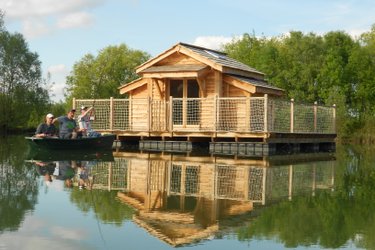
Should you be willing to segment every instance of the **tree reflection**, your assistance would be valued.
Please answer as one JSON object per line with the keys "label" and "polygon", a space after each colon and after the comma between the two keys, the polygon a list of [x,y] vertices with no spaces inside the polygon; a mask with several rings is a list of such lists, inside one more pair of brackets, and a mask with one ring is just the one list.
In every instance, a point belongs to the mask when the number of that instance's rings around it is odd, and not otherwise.
{"label": "tree reflection", "polygon": [[339,248],[351,241],[358,247],[362,247],[371,249],[375,249],[375,241],[373,237],[375,233],[375,169],[373,165],[375,155],[373,151],[345,147],[338,149],[337,154],[342,154],[336,158],[345,160],[336,163],[338,164],[344,164],[335,169],[341,169],[336,173],[335,180],[337,180],[334,193],[328,190],[317,192],[314,196],[294,198],[292,201],[284,201],[276,205],[267,208],[247,227],[240,229],[238,236],[240,240],[245,240],[261,238],[271,239],[276,237],[287,247],[307,246],[318,245],[325,248]]}
{"label": "tree reflection", "polygon": [[82,211],[86,213],[91,211],[95,213],[98,219],[106,223],[112,223],[121,226],[123,221],[131,219],[133,214],[134,214],[134,210],[119,201],[115,202],[113,201],[117,200],[117,191],[95,190],[80,190],[76,188],[72,190],[70,200]]}
{"label": "tree reflection", "polygon": [[37,201],[38,185],[36,175],[31,166],[25,165],[24,160],[27,154],[27,145],[25,142],[23,137],[17,136],[11,136],[0,139],[0,144],[0,232],[17,230],[24,218],[26,212],[33,209]]}

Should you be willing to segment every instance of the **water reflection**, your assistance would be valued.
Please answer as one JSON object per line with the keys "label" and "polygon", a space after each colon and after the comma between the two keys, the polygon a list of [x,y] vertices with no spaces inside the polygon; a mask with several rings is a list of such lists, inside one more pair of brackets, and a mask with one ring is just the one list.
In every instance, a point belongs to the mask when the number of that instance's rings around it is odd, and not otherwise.
{"label": "water reflection", "polygon": [[125,152],[116,154],[114,162],[107,163],[103,162],[92,167],[90,173],[93,177],[92,189],[118,190],[117,196],[120,200],[138,211],[133,217],[133,221],[153,235],[173,246],[188,244],[214,236],[239,218],[238,225],[243,225],[243,215],[247,215],[247,220],[251,220],[256,207],[268,205],[278,201],[287,199],[291,200],[301,194],[315,195],[315,191],[323,189],[330,190],[334,183],[334,165],[330,154],[314,155],[321,161],[314,164],[304,163],[300,154],[300,164],[276,165],[299,160],[276,157],[272,159],[229,159],[214,157],[200,157],[144,153],[134,153]]}
{"label": "water reflection", "polygon": [[[375,232],[375,173],[373,165],[375,158],[374,150],[351,147],[338,147],[336,154],[312,154],[263,158],[244,159],[130,152],[63,152],[29,152],[22,138],[14,137],[0,143],[0,246],[13,246],[11,240],[3,241],[22,235],[23,225],[40,220],[47,221],[46,226],[31,232],[32,238],[36,234],[50,242],[55,242],[52,228],[63,227],[69,232],[77,228],[86,232],[85,237],[70,242],[77,249],[83,249],[80,244],[88,246],[93,245],[100,249],[121,249],[125,243],[133,242],[133,249],[151,242],[156,245],[155,249],[165,249],[165,242],[170,246],[195,246],[199,243],[199,247],[212,246],[217,239],[234,247],[243,242],[242,247],[262,248],[257,244],[281,244],[285,247],[306,248],[375,248],[375,242],[372,236]],[[102,244],[97,234],[103,230],[107,245]],[[71,186],[67,186],[64,181],[65,176],[71,180]],[[63,174],[60,167],[65,165],[69,169]],[[60,211],[57,219],[54,211]],[[57,165],[60,172],[55,172]],[[139,232],[148,231],[147,235]]]}
{"label": "water reflection", "polygon": [[24,167],[24,161],[27,150],[27,145],[24,144],[23,138],[1,138],[0,149],[0,233],[6,231],[13,231],[17,230],[24,219],[26,213],[34,208],[35,204],[36,204],[38,191],[36,179],[36,172],[30,171],[30,167]]}

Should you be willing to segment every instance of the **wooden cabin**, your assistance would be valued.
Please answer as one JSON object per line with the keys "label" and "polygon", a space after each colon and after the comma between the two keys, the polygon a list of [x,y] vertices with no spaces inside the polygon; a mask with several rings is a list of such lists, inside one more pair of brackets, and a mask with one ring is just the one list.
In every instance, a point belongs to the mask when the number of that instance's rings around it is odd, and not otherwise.
{"label": "wooden cabin", "polygon": [[[141,77],[119,87],[119,92],[128,98],[103,100],[73,100],[73,107],[95,105],[96,118],[92,123],[94,129],[104,133],[115,133],[119,140],[136,140],[140,142],[155,141],[188,142],[201,141],[210,142],[211,146],[221,148],[234,146],[221,143],[234,142],[236,147],[238,142],[252,142],[243,148],[235,148],[235,151],[251,151],[268,155],[276,151],[276,144],[293,144],[293,151],[298,152],[302,143],[312,145],[313,150],[329,146],[330,150],[334,149],[336,133],[335,119],[336,115],[335,107],[328,107],[315,105],[298,104],[280,97],[284,96],[284,90],[271,85],[265,79],[265,75],[257,70],[229,57],[223,52],[183,43],[178,43],[166,51],[137,67],[135,72]],[[214,147],[213,152],[218,151]]]}
{"label": "wooden cabin", "polygon": [[[231,131],[246,130],[250,125],[250,101],[242,100],[222,99],[225,98],[263,97],[267,95],[271,97],[278,97],[284,94],[283,90],[273,86],[264,80],[264,74],[227,56],[225,53],[184,43],[178,43],[168,50],[137,67],[136,72],[141,77],[118,88],[121,94],[127,94],[133,105],[130,109],[131,127],[139,126],[144,123],[143,129],[147,127],[150,131],[159,131],[162,136],[165,131],[183,132]],[[137,107],[137,101],[148,99],[153,101],[148,110],[141,101]],[[148,120],[152,121],[147,125],[145,124]],[[218,118],[216,114],[221,114]],[[148,115],[152,115],[151,119]]]}

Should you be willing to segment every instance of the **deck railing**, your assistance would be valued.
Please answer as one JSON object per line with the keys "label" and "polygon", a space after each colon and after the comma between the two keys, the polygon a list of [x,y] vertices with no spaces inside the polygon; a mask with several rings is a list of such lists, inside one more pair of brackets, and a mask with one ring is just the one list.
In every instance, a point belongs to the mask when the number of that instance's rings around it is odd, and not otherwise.
{"label": "deck railing", "polygon": [[92,124],[93,128],[102,131],[155,132],[176,132],[180,131],[191,132],[224,132],[257,133],[271,132],[278,133],[303,133],[336,134],[336,111],[335,106],[330,107],[317,105],[298,104],[292,101],[270,98],[266,95],[265,97],[253,97],[223,98],[219,97],[209,98],[191,98],[187,99],[170,97],[170,101],[147,99],[99,99],[94,100],[88,99],[73,99],[73,107],[88,106],[94,106],[94,118]]}

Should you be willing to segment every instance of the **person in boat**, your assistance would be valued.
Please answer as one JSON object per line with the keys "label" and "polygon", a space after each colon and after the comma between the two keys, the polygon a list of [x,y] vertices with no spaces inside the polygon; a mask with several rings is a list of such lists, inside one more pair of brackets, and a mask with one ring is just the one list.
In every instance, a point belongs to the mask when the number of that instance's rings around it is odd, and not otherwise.
{"label": "person in boat", "polygon": [[50,113],[46,115],[45,120],[43,123],[39,124],[36,130],[35,135],[35,136],[40,138],[51,137],[57,137],[57,130],[54,124],[53,123],[54,118],[53,114]]}
{"label": "person in boat", "polygon": [[101,134],[93,130],[91,126],[90,117],[93,107],[87,108],[89,107],[83,106],[81,108],[81,114],[79,115],[77,121],[78,119],[79,128],[83,131],[83,136],[92,137],[97,137],[101,136]]}
{"label": "person in boat", "polygon": [[58,121],[59,123],[59,137],[63,139],[74,139],[82,136],[83,130],[78,128],[77,125],[76,121],[74,118],[75,113],[76,109],[70,109],[67,114],[68,115],[58,117],[53,120],[53,122]]}

